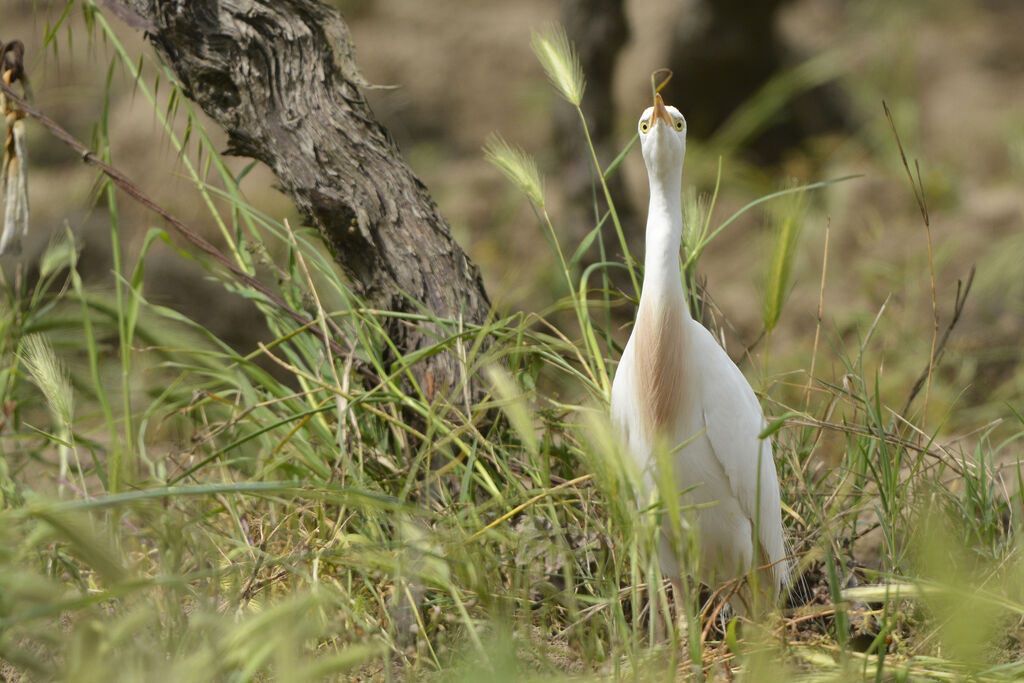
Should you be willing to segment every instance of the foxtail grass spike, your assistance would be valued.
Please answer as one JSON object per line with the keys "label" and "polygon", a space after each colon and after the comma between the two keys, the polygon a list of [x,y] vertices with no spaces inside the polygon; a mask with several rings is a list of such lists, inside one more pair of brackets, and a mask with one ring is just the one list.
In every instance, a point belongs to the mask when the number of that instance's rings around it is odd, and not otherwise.
{"label": "foxtail grass spike", "polygon": [[784,196],[783,200],[774,204],[771,214],[775,237],[774,249],[768,268],[764,291],[763,308],[764,324],[766,331],[770,332],[778,322],[785,299],[789,291],[793,261],[803,222],[806,196],[804,190]]}
{"label": "foxtail grass spike", "polygon": [[496,167],[514,184],[520,188],[537,207],[543,209],[545,205],[542,181],[535,160],[518,147],[514,147],[498,135],[494,134],[489,139],[484,147],[485,158]]}
{"label": "foxtail grass spike", "polygon": [[548,25],[538,32],[532,32],[531,46],[551,82],[567,101],[576,106],[580,106],[585,87],[585,82],[581,65],[578,56],[569,40],[563,27],[556,25]]}
{"label": "foxtail grass spike", "polygon": [[49,343],[43,335],[37,333],[26,336],[21,343],[19,355],[32,380],[43,393],[51,410],[57,419],[65,423],[70,422],[73,411],[73,391],[67,370],[57,357]]}

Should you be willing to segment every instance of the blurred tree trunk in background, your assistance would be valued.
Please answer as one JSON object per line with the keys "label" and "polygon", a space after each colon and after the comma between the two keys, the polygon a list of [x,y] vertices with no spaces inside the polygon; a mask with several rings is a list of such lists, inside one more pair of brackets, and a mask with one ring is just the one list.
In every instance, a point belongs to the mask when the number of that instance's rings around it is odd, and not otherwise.
{"label": "blurred tree trunk in background", "polygon": [[[375,119],[359,89],[368,86],[357,69],[349,28],[336,10],[315,0],[105,0],[107,5],[133,28],[141,29],[176,74],[186,96],[198,103],[229,135],[229,154],[251,157],[267,164],[309,223],[318,229],[357,293],[370,307],[410,313],[423,313],[476,325],[484,321],[491,306],[478,270],[452,238],[449,227],[424,186],[407,165],[388,132]],[[458,360],[450,354],[440,354],[418,363],[413,372],[429,399],[457,385],[462,378]],[[402,354],[427,346],[447,332],[429,324],[415,324],[391,318],[385,329]]]}
{"label": "blurred tree trunk in background", "polygon": [[[619,54],[629,37],[629,29],[622,0],[562,0],[561,7],[562,20],[569,38],[575,45],[586,80],[586,88],[581,105],[599,162],[606,166],[620,153],[622,143],[614,138],[616,114],[613,98],[613,74]],[[557,111],[555,132],[561,172],[566,194],[566,223],[573,248],[596,225],[600,215],[608,209],[594,170],[591,155],[583,135],[578,115],[573,108],[562,106]],[[636,213],[625,190],[621,175],[616,173],[606,180],[621,222],[628,235],[635,235]],[[585,258],[585,263],[598,260],[593,249]],[[612,235],[612,221],[608,219],[603,230]],[[605,244],[618,244],[614,239]],[[595,200],[599,215],[595,215]]]}
{"label": "blurred tree trunk in background", "polygon": [[[679,107],[687,117],[688,134],[700,138],[708,138],[744,103],[781,70],[794,62],[791,52],[782,42],[777,29],[777,14],[789,0],[695,0],[680,11],[674,29],[667,63],[674,73],[674,77],[664,90],[666,101]],[[843,96],[837,87],[825,85],[797,94],[764,131],[746,145],[757,161],[776,164],[787,150],[797,146],[809,137],[850,127]]]}

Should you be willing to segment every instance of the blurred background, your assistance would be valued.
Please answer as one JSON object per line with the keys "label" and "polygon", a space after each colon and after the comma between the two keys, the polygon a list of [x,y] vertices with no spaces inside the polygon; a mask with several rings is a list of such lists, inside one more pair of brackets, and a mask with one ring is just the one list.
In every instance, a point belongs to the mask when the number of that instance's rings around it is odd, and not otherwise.
{"label": "blurred background", "polygon": [[[918,159],[930,217],[940,332],[950,320],[958,284],[976,264],[977,278],[930,393],[929,416],[954,439],[1021,405],[1024,286],[1024,3],[1013,0],[925,0],[903,3],[863,0],[680,2],[657,0],[478,3],[455,0],[338,0],[335,4],[350,25],[360,67],[369,82],[394,88],[368,90],[365,95],[445,214],[459,242],[482,270],[491,299],[504,311],[545,309],[567,292],[529,204],[484,159],[480,147],[495,130],[538,159],[557,230],[570,253],[594,223],[591,179],[576,113],[551,89],[530,49],[530,32],[549,22],[563,23],[578,46],[588,83],[584,106],[600,160],[605,166],[631,141],[639,114],[650,102],[650,72],[668,66],[676,75],[664,93],[690,120],[684,184],[711,193],[721,163],[721,186],[713,226],[753,199],[788,186],[854,174],[861,176],[811,193],[803,217],[789,298],[775,331],[746,359],[743,352],[762,332],[760,286],[772,247],[769,212],[762,207],[748,212],[710,245],[698,267],[722,316],[727,348],[765,393],[785,392],[789,376],[807,370],[818,314],[826,231],[830,236],[822,304],[822,347],[857,346],[888,299],[869,350],[880,366],[879,386],[887,402],[900,407],[909,386],[927,364],[933,328],[927,237],[881,101],[887,101],[911,163]],[[88,31],[79,5],[40,0],[0,0],[1,40],[22,39],[36,106],[81,138],[94,141],[106,108],[112,161],[162,204],[216,242],[216,230],[149,104],[113,57],[115,46]],[[6,278],[31,277],[34,262],[53,234],[70,225],[84,245],[81,266],[97,287],[110,280],[109,215],[96,196],[96,174],[38,126],[29,125],[31,232],[21,255],[0,258]],[[146,288],[148,300],[177,307],[232,343],[249,350],[263,333],[258,315],[171,246],[160,244],[147,261]],[[612,186],[625,228],[640,255],[647,191],[640,150],[632,149]],[[250,202],[274,218],[301,221],[264,166],[256,166],[241,183]],[[124,199],[118,218],[126,250],[137,249],[155,217]],[[144,80],[155,83],[152,53],[139,34],[110,16],[126,51],[144,59]],[[825,359],[817,374],[841,378],[842,365]],[[165,80],[157,95],[165,105],[169,91]],[[239,173],[249,160],[230,160]],[[177,130],[185,134],[179,105]]]}

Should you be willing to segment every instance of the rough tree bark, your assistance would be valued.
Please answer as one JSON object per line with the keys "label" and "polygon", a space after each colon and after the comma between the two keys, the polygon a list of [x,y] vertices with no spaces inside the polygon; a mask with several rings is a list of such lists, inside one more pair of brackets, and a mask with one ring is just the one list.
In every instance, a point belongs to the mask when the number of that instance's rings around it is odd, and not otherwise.
{"label": "rough tree bark", "polygon": [[[471,323],[483,323],[490,305],[479,272],[453,239],[448,226],[425,187],[406,164],[390,135],[375,119],[359,89],[368,86],[356,66],[350,30],[336,9],[311,0],[104,0],[114,13],[134,28],[141,29],[179,78],[184,94],[199,104],[229,135],[229,154],[251,157],[266,163],[305,217],[322,235],[359,296],[372,307],[404,312],[428,311],[439,317]],[[460,381],[457,358],[441,353],[417,364],[413,372],[429,399]],[[398,349],[406,353],[426,346],[443,333],[431,325],[413,325],[391,318],[386,330]]]}

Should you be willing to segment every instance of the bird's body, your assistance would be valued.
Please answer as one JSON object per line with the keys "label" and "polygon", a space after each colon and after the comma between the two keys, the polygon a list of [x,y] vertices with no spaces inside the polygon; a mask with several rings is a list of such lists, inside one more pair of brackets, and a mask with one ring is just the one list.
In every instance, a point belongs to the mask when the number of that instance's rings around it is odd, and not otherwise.
{"label": "bird's body", "polygon": [[[700,553],[700,580],[712,587],[745,576],[752,567],[772,565],[759,574],[761,590],[774,600],[789,579],[782,523],[780,493],[770,441],[758,437],[764,426],[764,415],[749,383],[710,333],[690,315],[680,276],[679,254],[682,226],[680,192],[685,143],[685,120],[674,107],[665,107],[658,95],[654,107],[646,111],[640,121],[641,143],[650,181],[651,195],[646,233],[645,274],[635,325],[623,353],[612,385],[611,418],[622,443],[644,472],[644,484],[651,492],[659,475],[655,448],[666,448],[673,465],[676,486],[696,522]],[[681,569],[667,542],[662,544],[662,573],[677,578]],[[730,602],[738,612],[749,612],[750,591],[739,591]],[[754,558],[754,527],[760,552]]]}

